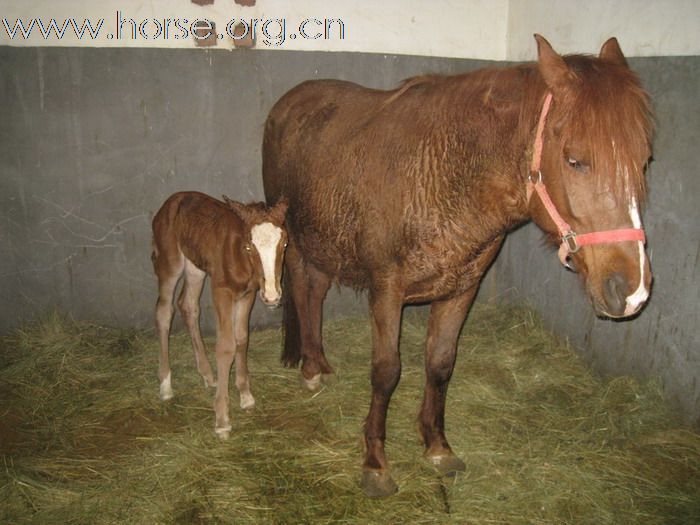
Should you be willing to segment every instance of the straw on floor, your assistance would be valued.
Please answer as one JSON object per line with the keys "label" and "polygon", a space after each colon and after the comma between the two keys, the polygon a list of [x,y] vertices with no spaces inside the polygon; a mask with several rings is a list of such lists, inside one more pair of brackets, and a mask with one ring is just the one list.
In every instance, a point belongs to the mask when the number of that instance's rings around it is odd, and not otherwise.
{"label": "straw on floor", "polygon": [[0,523],[280,523],[438,523],[639,524],[700,523],[700,436],[680,424],[664,405],[658,384],[626,378],[598,380],[563,342],[545,330],[529,309],[481,304],[472,313],[460,340],[458,362],[448,395],[447,432],[454,450],[467,464],[467,471],[453,479],[442,478],[425,462],[415,423],[423,386],[424,319],[415,315],[404,321],[401,344],[403,374],[389,411],[387,451],[400,492],[384,500],[367,500],[358,485],[362,453],[361,431],[369,400],[370,333],[366,319],[327,321],[324,332],[326,351],[337,372],[316,395],[300,389],[298,371],[279,366],[280,330],[252,332],[249,363],[256,408],[248,413],[239,410],[235,388],[231,393],[232,432],[229,441],[219,441],[213,431],[213,390],[205,390],[196,371],[187,334],[175,335],[172,347],[174,400],[162,404],[158,399],[156,339],[152,332],[123,331],[68,320],[54,314],[0,339]]}

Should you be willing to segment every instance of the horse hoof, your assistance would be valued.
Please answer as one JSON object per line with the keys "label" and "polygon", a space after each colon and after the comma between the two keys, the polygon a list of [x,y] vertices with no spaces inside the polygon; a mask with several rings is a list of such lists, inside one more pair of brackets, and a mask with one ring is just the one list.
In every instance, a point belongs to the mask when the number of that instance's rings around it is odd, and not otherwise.
{"label": "horse hoof", "polygon": [[313,392],[317,391],[321,387],[322,381],[322,375],[323,374],[319,373],[315,375],[310,379],[306,379],[302,373],[301,378],[302,385],[308,390]]}
{"label": "horse hoof", "polygon": [[169,373],[165,380],[162,381],[159,388],[159,396],[162,401],[166,401],[172,399],[174,396],[171,384],[171,378]]}
{"label": "horse hoof", "polygon": [[205,376],[204,381],[205,389],[208,388],[216,388],[217,386],[217,381],[216,381],[212,379],[207,379]]}
{"label": "horse hoof", "polygon": [[161,389],[160,396],[161,401],[167,401],[173,398],[175,396],[174,395],[171,389],[169,392],[163,392]]}
{"label": "horse hoof", "polygon": [[398,488],[396,484],[388,472],[364,471],[361,485],[363,488],[367,497],[372,498],[380,498],[390,496],[397,492]]}
{"label": "horse hoof", "polygon": [[246,410],[248,410],[254,408],[255,404],[255,400],[251,394],[247,393],[248,394],[241,394],[240,399],[240,405],[241,409]]}
{"label": "horse hoof", "polygon": [[440,454],[442,455],[429,456],[428,459],[438,470],[442,474],[449,477],[455,476],[458,472],[462,472],[466,470],[466,466],[463,461],[453,454]]}
{"label": "horse hoof", "polygon": [[230,436],[230,432],[231,428],[232,427],[228,426],[226,427],[216,428],[215,431],[220,440],[227,440]]}

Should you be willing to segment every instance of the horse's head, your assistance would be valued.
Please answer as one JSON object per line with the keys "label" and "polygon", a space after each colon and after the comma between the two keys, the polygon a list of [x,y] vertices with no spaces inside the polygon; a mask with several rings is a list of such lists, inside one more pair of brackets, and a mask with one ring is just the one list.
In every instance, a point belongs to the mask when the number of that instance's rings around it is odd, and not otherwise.
{"label": "horse's head", "polygon": [[[612,38],[603,45],[599,56],[559,56],[545,39],[536,34],[538,46],[538,67],[551,98],[551,108],[540,116],[544,126],[541,136],[541,158],[535,146],[529,208],[531,216],[553,241],[562,245],[560,252],[563,262],[581,274],[596,312],[608,317],[626,317],[638,312],[648,298],[651,281],[650,265],[645,252],[640,210],[645,194],[645,169],[650,156],[652,125],[650,102],[637,77],[629,68],[616,40]],[[547,209],[547,198],[551,196],[551,207]]]}
{"label": "horse's head", "polygon": [[243,221],[245,225],[245,249],[252,262],[256,283],[260,291],[260,297],[267,306],[276,306],[280,301],[282,292],[281,285],[284,251],[287,244],[287,232],[284,225],[288,202],[283,198],[270,208],[261,202],[244,205],[223,196],[226,203]]}

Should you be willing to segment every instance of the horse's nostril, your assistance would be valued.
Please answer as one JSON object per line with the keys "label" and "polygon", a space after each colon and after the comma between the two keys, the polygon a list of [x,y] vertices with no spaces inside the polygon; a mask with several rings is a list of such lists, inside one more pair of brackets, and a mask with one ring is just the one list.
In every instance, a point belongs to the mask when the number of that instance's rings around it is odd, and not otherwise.
{"label": "horse's nostril", "polygon": [[614,315],[623,315],[625,310],[627,294],[626,291],[626,281],[623,275],[616,272],[606,279],[604,283],[604,298],[607,305],[609,314]]}

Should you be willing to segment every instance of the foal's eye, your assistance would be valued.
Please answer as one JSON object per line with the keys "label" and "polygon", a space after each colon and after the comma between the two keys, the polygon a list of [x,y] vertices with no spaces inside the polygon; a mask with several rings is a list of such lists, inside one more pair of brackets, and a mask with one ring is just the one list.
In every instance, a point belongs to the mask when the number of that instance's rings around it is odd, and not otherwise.
{"label": "foal's eye", "polygon": [[251,251],[251,246],[249,245],[245,245],[245,250],[249,252]]}

